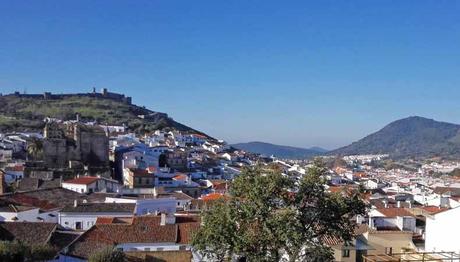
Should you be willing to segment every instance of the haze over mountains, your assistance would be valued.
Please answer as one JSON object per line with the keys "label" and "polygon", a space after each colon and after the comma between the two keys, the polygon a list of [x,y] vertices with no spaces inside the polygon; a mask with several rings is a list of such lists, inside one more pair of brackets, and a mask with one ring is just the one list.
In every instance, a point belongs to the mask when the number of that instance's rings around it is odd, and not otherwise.
{"label": "haze over mountains", "polygon": [[436,121],[432,119],[416,116],[410,117],[395,121],[389,124],[380,130],[362,139],[347,146],[329,152],[329,154],[338,155],[371,154],[390,154],[391,157],[453,157],[460,157],[460,125],[449,123]]}
{"label": "haze over mountains", "polygon": [[292,159],[304,159],[323,154],[328,151],[318,147],[307,148],[303,148],[287,146],[271,144],[272,143],[259,142],[255,142],[241,143],[231,145],[234,146],[232,147],[250,152],[264,155],[269,156],[273,155],[279,158]]}
{"label": "haze over mountains", "polygon": [[436,121],[432,119],[417,116],[413,116],[392,122],[380,130],[361,139],[347,146],[327,152],[328,151],[320,148],[302,148],[277,145],[261,142],[254,142],[235,144],[233,146],[240,149],[269,156],[273,155],[280,158],[295,159],[300,159],[309,158],[323,154],[334,155],[380,154],[388,154],[394,158],[419,157],[417,158],[432,157],[439,157],[460,158],[460,125],[449,123]]}

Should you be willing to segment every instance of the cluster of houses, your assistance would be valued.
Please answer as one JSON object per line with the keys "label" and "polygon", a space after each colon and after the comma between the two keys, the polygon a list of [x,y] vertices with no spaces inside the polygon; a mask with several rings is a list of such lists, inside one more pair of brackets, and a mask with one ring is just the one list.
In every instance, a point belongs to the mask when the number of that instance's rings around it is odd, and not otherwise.
{"label": "cluster of houses", "polygon": [[[239,174],[244,166],[252,165],[256,160],[256,156],[232,149],[224,142],[197,133],[173,131],[158,131],[142,137],[126,132],[126,128],[75,121],[59,121],[47,118],[44,134],[6,134],[0,136],[0,190],[0,240],[19,241],[30,244],[47,243],[56,249],[56,255],[53,261],[87,261],[91,255],[106,247],[113,247],[122,251],[132,259],[160,261],[201,261],[202,257],[191,250],[191,236],[201,224],[199,213],[227,193],[229,181]],[[27,149],[37,139],[41,141],[41,158],[30,158]],[[101,151],[97,144],[106,143]],[[97,157],[98,162],[90,160]]]}
{"label": "cluster of houses", "polygon": [[[53,261],[87,261],[91,255],[106,247],[112,247],[122,251],[132,259],[159,261],[203,261],[202,257],[191,248],[191,236],[201,226],[200,212],[228,193],[230,181],[241,173],[242,168],[263,161],[278,165],[285,175],[297,178],[307,175],[308,165],[264,158],[232,148],[223,141],[214,139],[199,133],[161,130],[142,137],[128,132],[125,127],[82,123],[76,121],[61,123],[49,119],[44,134],[6,134],[0,136],[0,234],[0,240],[17,240],[26,243],[46,243],[55,248],[56,255]],[[361,160],[360,168],[339,166],[329,169],[327,190],[332,193],[347,194],[355,190],[364,190],[364,199],[368,207],[367,214],[355,218],[358,225],[353,243],[344,243],[334,237],[321,240],[333,249],[335,261],[381,261],[372,259],[376,257],[392,258],[398,253],[443,252],[460,252],[460,246],[455,236],[460,235],[460,183],[450,180],[402,170],[386,170],[370,167],[365,164],[385,159],[386,155],[345,158],[345,162],[355,163]],[[42,159],[29,159],[26,152],[31,138],[42,140]],[[104,144],[101,150],[94,145]]]}

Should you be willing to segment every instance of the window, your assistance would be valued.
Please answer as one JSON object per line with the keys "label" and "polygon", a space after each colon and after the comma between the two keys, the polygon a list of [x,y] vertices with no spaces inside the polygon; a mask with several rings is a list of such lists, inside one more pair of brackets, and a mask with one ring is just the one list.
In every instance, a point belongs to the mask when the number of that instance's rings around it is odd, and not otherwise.
{"label": "window", "polygon": [[392,247],[386,247],[385,250],[385,254],[391,255],[392,253]]}
{"label": "window", "polygon": [[144,251],[150,251],[150,248],[144,248]]}
{"label": "window", "polygon": [[163,248],[157,248],[157,251],[163,251],[165,249]]}
{"label": "window", "polygon": [[77,230],[81,230],[82,228],[82,222],[77,222],[76,221],[75,226]]}
{"label": "window", "polygon": [[342,250],[342,257],[350,257],[350,250],[346,249]]}

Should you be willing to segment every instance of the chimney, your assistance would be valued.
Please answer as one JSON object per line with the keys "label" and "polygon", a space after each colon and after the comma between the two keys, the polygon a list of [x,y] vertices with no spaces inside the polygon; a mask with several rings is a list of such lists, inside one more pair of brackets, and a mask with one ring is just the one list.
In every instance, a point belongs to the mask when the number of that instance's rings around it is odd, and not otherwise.
{"label": "chimney", "polygon": [[163,226],[167,225],[171,225],[175,224],[175,216],[172,214],[161,213],[161,218],[160,225]]}
{"label": "chimney", "polygon": [[388,201],[387,200],[383,200],[384,208],[388,208]]}
{"label": "chimney", "polygon": [[397,201],[397,208],[401,208],[401,201]]}
{"label": "chimney", "polygon": [[77,207],[78,205],[78,200],[74,200],[74,207]]}

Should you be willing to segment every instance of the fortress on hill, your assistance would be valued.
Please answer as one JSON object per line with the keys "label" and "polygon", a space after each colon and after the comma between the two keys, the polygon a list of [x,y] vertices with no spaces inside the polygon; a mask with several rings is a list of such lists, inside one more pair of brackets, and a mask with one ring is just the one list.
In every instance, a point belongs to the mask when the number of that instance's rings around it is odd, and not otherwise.
{"label": "fortress on hill", "polygon": [[20,92],[16,92],[12,94],[4,95],[7,96],[12,96],[28,98],[34,98],[47,100],[58,99],[62,99],[72,97],[88,97],[104,99],[108,99],[112,100],[117,101],[131,105],[132,101],[132,98],[124,95],[125,94],[121,94],[109,92],[107,88],[103,88],[100,93],[97,93],[95,88],[93,88],[93,91],[89,93],[64,94],[53,94],[50,92],[46,92],[42,94],[21,94]]}

